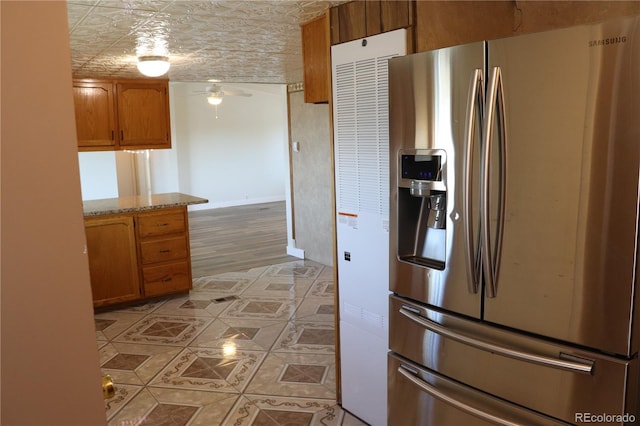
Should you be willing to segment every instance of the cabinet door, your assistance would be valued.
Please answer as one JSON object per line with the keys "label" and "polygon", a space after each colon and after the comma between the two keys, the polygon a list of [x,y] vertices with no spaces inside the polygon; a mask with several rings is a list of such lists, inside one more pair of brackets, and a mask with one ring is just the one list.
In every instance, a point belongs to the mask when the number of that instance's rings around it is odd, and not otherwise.
{"label": "cabinet door", "polygon": [[338,11],[339,43],[350,41],[366,37],[367,36],[366,7],[366,2],[362,1],[351,1],[337,6]]}
{"label": "cabinet door", "polygon": [[95,307],[138,299],[140,295],[140,289],[137,265],[137,255],[133,216],[104,216],[85,219],[85,226],[93,299]]}
{"label": "cabinet door", "polygon": [[301,25],[302,41],[302,46],[304,69],[304,99],[306,103],[326,103],[329,99],[329,81],[330,77],[329,60],[329,29],[327,16],[325,15]]}
{"label": "cabinet door", "polygon": [[113,150],[116,140],[114,88],[112,82],[73,81],[73,92],[78,143],[79,150],[83,151],[98,150]]}
{"label": "cabinet door", "polygon": [[170,148],[171,144],[170,138],[168,86],[166,81],[160,82],[117,82],[118,121],[120,133],[120,147],[131,149]]}

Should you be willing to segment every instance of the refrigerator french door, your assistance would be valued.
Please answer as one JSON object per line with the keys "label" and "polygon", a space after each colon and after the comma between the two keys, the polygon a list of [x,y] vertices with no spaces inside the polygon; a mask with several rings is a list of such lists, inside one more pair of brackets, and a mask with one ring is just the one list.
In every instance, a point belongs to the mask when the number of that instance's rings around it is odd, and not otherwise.
{"label": "refrigerator french door", "polygon": [[[390,350],[389,425],[398,419],[393,387],[413,374],[416,396],[426,392],[416,385],[422,370],[410,366],[393,368],[398,359],[482,393],[478,403],[490,398],[547,416],[554,422],[581,423],[583,414],[595,411],[612,415],[637,415],[638,383],[638,299],[636,295],[640,142],[640,18],[629,19],[453,47],[390,60],[390,291]],[[508,422],[519,417],[503,407],[504,418],[482,417],[482,408],[470,411],[456,398],[439,397],[438,404],[488,422]],[[422,413],[433,403],[422,401],[415,409]],[[608,417],[614,423],[625,423],[622,417]]]}

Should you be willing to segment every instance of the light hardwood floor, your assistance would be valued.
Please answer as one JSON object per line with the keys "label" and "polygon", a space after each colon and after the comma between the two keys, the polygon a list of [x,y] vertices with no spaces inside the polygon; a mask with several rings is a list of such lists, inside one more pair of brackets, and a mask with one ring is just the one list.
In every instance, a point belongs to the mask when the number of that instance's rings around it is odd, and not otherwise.
{"label": "light hardwood floor", "polygon": [[227,272],[245,271],[252,268],[299,260],[286,254],[287,239],[285,201],[195,211],[189,212],[190,239],[193,277],[197,278]]}

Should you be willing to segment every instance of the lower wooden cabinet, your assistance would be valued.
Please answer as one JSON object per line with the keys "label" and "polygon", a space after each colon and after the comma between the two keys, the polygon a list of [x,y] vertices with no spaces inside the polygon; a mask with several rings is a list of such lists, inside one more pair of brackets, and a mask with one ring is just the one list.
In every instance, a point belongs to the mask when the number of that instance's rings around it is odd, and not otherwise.
{"label": "lower wooden cabinet", "polygon": [[187,291],[192,288],[191,281],[190,265],[185,261],[180,262],[143,267],[142,273],[143,277],[145,296],[155,296],[178,292]]}
{"label": "lower wooden cabinet", "polygon": [[139,253],[139,263],[141,270],[141,280],[144,294],[148,297],[187,291],[192,288],[192,277],[191,272],[187,209],[185,207],[148,211],[136,215],[136,224]]}
{"label": "lower wooden cabinet", "polygon": [[85,220],[85,228],[94,307],[97,307],[140,299],[141,295],[137,257],[137,251],[133,215],[110,215],[87,218]]}
{"label": "lower wooden cabinet", "polygon": [[188,292],[192,287],[192,281],[187,210],[186,206],[181,207],[152,210],[126,214],[86,217],[85,222],[94,306],[98,307],[175,293]]}

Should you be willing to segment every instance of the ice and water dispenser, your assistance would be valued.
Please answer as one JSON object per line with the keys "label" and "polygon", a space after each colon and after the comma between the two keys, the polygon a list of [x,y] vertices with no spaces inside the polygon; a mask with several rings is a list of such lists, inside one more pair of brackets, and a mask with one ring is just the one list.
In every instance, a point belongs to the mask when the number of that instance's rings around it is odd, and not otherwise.
{"label": "ice and water dispenser", "polygon": [[413,150],[399,152],[398,165],[398,245],[398,257],[402,261],[441,270],[445,269],[446,237],[447,193],[443,173],[446,158],[443,150]]}

